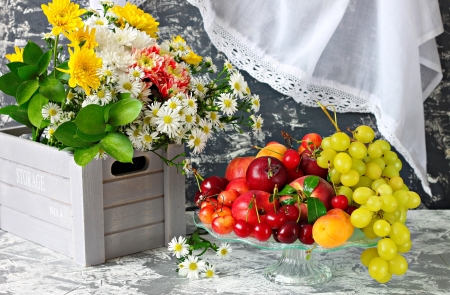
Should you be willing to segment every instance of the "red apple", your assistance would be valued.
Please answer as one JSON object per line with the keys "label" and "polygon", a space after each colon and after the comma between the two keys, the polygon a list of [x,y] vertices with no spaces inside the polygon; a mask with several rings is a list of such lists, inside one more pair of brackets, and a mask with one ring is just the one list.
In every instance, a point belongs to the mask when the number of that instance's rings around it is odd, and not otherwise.
{"label": "red apple", "polygon": [[320,167],[318,165],[315,157],[312,151],[308,150],[304,150],[301,154],[301,157],[300,168],[305,174],[306,175],[316,175],[324,179],[326,179],[327,178],[328,170]]}
{"label": "red apple", "polygon": [[[323,202],[327,210],[328,211],[332,209],[331,203],[331,199],[335,196],[335,192],[332,186],[328,182],[323,179],[319,177],[318,179],[319,181],[316,187],[312,191],[310,197],[317,198]],[[289,185],[294,188],[298,191],[304,191],[304,182],[306,178],[311,177],[318,177],[313,175],[305,175],[291,182]],[[303,216],[303,211],[301,207],[301,213]]]}
{"label": "red apple", "polygon": [[228,164],[225,173],[225,178],[229,180],[230,181],[237,178],[244,177],[246,176],[246,172],[249,165],[255,158],[254,156],[248,156],[246,157],[237,157],[231,160]]}
{"label": "red apple", "polygon": [[307,133],[302,139],[302,147],[304,147],[306,149],[313,150],[318,148],[321,146],[322,138],[319,134],[315,133]]}
{"label": "red apple", "polygon": [[287,176],[288,178],[287,170],[283,164],[279,159],[269,156],[263,156],[255,159],[251,162],[247,170],[246,177],[247,182],[250,190],[260,190],[272,193],[276,185],[279,188],[283,188],[287,182]]}
{"label": "red apple", "polygon": [[[260,222],[265,222],[267,212],[271,212],[274,213],[279,207],[279,203],[278,199],[275,199],[274,202],[270,202],[270,198],[271,194],[267,192],[258,190],[250,190],[237,198],[233,203],[231,211],[233,216],[235,220],[240,220],[238,219],[246,220],[249,224],[254,225],[258,224]],[[257,217],[256,209],[258,210],[259,218],[259,222]],[[249,208],[250,201],[253,205]]]}
{"label": "red apple", "polygon": [[249,191],[250,190],[247,182],[245,177],[241,177],[231,180],[225,188],[225,190],[230,190],[234,189],[235,190],[241,195]]}

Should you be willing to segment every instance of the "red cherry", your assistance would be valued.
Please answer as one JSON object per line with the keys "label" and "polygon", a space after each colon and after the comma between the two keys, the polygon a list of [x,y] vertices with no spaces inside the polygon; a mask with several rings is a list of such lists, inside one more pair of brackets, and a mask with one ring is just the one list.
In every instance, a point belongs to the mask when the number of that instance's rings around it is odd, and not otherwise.
{"label": "red cherry", "polygon": [[285,223],[288,219],[286,214],[273,212],[270,212],[266,213],[266,218],[265,222],[273,229],[277,229],[281,227],[281,225]]}
{"label": "red cherry", "polygon": [[194,201],[195,204],[200,208],[201,201],[200,200],[200,199],[202,195],[201,196],[201,191],[199,190],[197,190],[195,194]]}
{"label": "red cherry", "polygon": [[312,236],[312,231],[313,225],[311,224],[304,224],[300,225],[300,230],[299,239],[301,243],[309,245],[314,243],[315,242]]}
{"label": "red cherry", "polygon": [[293,205],[282,205],[278,210],[279,215],[280,213],[286,215],[288,221],[297,221],[299,216],[300,212],[297,206]]}
{"label": "red cherry", "polygon": [[287,169],[293,169],[297,167],[299,165],[300,161],[300,157],[299,152],[293,149],[288,149],[283,156],[282,162]]}
{"label": "red cherry", "polygon": [[348,200],[346,196],[344,195],[337,195],[331,199],[331,206],[338,209],[345,210],[348,206]]}
{"label": "red cherry", "polygon": [[280,242],[289,244],[295,242],[299,236],[301,227],[300,226],[297,222],[293,221],[288,221],[282,225],[278,230],[277,237]]}
{"label": "red cherry", "polygon": [[253,230],[253,226],[244,220],[242,219],[240,219],[236,221],[235,222],[233,229],[236,235],[243,238],[250,236],[251,233],[252,235]]}
{"label": "red cherry", "polygon": [[270,238],[272,234],[272,230],[268,224],[266,223],[259,223],[257,224],[256,224],[253,230],[253,234],[257,240],[258,239],[260,241],[266,241]]}
{"label": "red cherry", "polygon": [[224,190],[226,186],[223,181],[221,177],[217,176],[212,176],[203,180],[200,186],[201,191],[204,196],[211,196],[219,194],[220,192]]}
{"label": "red cherry", "polygon": [[351,215],[353,211],[357,209],[357,207],[355,206],[348,206],[344,211],[348,213],[350,215]]}

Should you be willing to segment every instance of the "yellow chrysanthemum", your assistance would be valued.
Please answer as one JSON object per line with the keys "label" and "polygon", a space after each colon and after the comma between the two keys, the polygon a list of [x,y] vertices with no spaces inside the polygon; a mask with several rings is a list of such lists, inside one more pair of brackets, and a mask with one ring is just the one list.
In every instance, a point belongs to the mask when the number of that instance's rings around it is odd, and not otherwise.
{"label": "yellow chrysanthemum", "polygon": [[70,32],[82,27],[84,24],[80,16],[87,11],[84,9],[79,9],[79,5],[73,3],[68,0],[53,0],[53,2],[48,4],[48,6],[42,3],[41,7],[44,13],[47,17],[50,24],[53,25],[52,34],[56,36],[65,31]]}
{"label": "yellow chrysanthemum", "polygon": [[61,71],[70,74],[69,86],[73,88],[78,85],[84,89],[87,95],[90,95],[91,89],[97,89],[100,85],[100,78],[98,74],[99,71],[102,67],[102,59],[95,54],[94,50],[83,47],[82,48],[76,47],[74,52],[69,48],[70,55],[70,59],[68,65],[70,70],[58,69]]}
{"label": "yellow chrysanthemum", "polygon": [[200,56],[195,53],[191,50],[190,50],[188,54],[184,56],[181,57],[183,61],[184,61],[189,64],[194,65],[195,65],[199,64],[202,60],[202,56]]}
{"label": "yellow chrysanthemum", "polygon": [[84,26],[86,27],[70,32],[71,33],[63,32],[63,33],[66,38],[72,42],[67,46],[74,47],[85,47],[91,49],[92,49],[98,46],[98,44],[95,39],[95,34],[96,30],[97,29],[93,28],[92,29],[87,26]]}
{"label": "yellow chrysanthemum", "polygon": [[122,7],[117,5],[112,8],[113,12],[119,17],[119,22],[122,26],[126,22],[133,27],[140,30],[145,32],[148,35],[154,38],[158,37],[157,33],[159,29],[158,28],[159,23],[149,14],[140,9],[136,5],[128,3]]}
{"label": "yellow chrysanthemum", "polygon": [[17,46],[15,46],[14,49],[15,49],[15,53],[13,54],[6,54],[5,57],[11,62],[23,62],[23,53],[24,49]]}

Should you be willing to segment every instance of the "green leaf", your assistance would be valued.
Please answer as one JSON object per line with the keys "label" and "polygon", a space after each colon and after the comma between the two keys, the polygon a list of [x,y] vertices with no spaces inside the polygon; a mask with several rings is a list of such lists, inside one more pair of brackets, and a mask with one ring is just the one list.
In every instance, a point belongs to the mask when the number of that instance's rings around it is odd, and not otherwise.
{"label": "green leaf", "polygon": [[18,69],[24,66],[26,66],[26,64],[22,62],[12,62],[8,64],[7,65],[11,72],[15,74],[16,76],[20,75],[18,73]]}
{"label": "green leaf", "polygon": [[27,45],[25,47],[23,53],[23,59],[24,63],[31,65],[37,65],[39,60],[43,54],[44,54],[42,50],[36,43],[29,41]]}
{"label": "green leaf", "polygon": [[120,93],[119,96],[119,100],[126,99],[130,99],[131,97],[131,93]]}
{"label": "green leaf", "polygon": [[39,88],[39,82],[35,80],[30,80],[24,82],[20,84],[17,90],[16,99],[18,104],[20,105],[28,101],[34,94]]}
{"label": "green leaf", "polygon": [[281,205],[292,205],[296,203],[296,198],[292,197],[290,198],[286,198],[281,201]]}
{"label": "green leaf", "polygon": [[106,132],[102,132],[101,134],[92,135],[86,134],[82,132],[78,129],[77,132],[77,136],[84,141],[94,143],[92,142],[97,142],[104,138],[106,136]]}
{"label": "green leaf", "polygon": [[28,109],[28,116],[31,123],[35,126],[39,128],[43,128],[42,127],[41,125],[44,119],[42,115],[42,110],[43,106],[47,104],[49,100],[40,94],[38,93],[31,98]]}
{"label": "green leaf", "polygon": [[71,122],[65,122],[59,126],[58,127],[55,132],[54,135],[57,139],[59,141],[65,145],[67,146],[76,147],[86,147],[90,145],[90,143],[84,141],[77,137],[76,132],[77,134],[77,127],[75,123]]}
{"label": "green leaf", "polygon": [[40,87],[40,93],[47,98],[52,101],[57,102],[64,102],[66,98],[65,90],[64,86],[60,81],[56,79],[51,78],[42,83],[44,85]]}
{"label": "green leaf", "polygon": [[39,60],[37,65],[38,67],[38,74],[41,75],[46,72],[48,68],[52,58],[53,52],[54,51],[50,50],[43,54]]}
{"label": "green leaf", "polygon": [[307,197],[310,197],[312,193],[319,183],[319,176],[309,176],[304,179],[303,187],[303,191]]}
{"label": "green leaf", "polygon": [[111,156],[120,162],[125,163],[132,163],[133,154],[134,150],[131,142],[127,136],[121,133],[109,133],[100,141],[100,145],[103,150]]}
{"label": "green leaf", "polygon": [[99,151],[100,147],[98,144],[92,146],[84,148],[77,148],[74,153],[74,159],[77,164],[83,167],[93,160]]}
{"label": "green leaf", "polygon": [[0,108],[0,114],[8,115],[9,116],[14,120],[22,124],[31,128],[33,125],[28,118],[28,112],[26,107],[20,107],[16,105],[11,105]]}
{"label": "green leaf", "polygon": [[279,195],[288,195],[296,193],[297,191],[296,189],[289,185],[285,185],[285,186],[279,193]]}
{"label": "green leaf", "polygon": [[[70,75],[67,73],[62,72],[58,70],[56,70],[56,78],[59,80],[67,82],[70,78]],[[68,62],[64,62],[57,66],[57,68],[68,70],[69,69]],[[52,76],[52,74],[49,75]]]}
{"label": "green leaf", "polygon": [[324,204],[317,198],[312,197],[308,197],[307,200],[308,218],[308,222],[309,224],[313,224],[318,218],[324,215],[326,215],[327,212]]}
{"label": "green leaf", "polygon": [[139,100],[135,99],[123,99],[113,104],[109,111],[109,118],[107,123],[114,126],[120,126],[128,124],[132,122],[136,119],[140,112],[142,108],[142,104]]}
{"label": "green leaf", "polygon": [[11,96],[16,97],[17,92],[19,85],[23,83],[25,81],[14,74],[14,73],[10,72],[0,77],[0,90],[6,94]]}
{"label": "green leaf", "polygon": [[106,125],[104,118],[104,108],[98,105],[91,104],[81,109],[76,117],[75,122],[79,130],[84,133],[90,135],[97,135],[105,131]]}
{"label": "green leaf", "polygon": [[30,80],[35,79],[38,75],[38,67],[35,65],[28,65],[18,68],[18,73],[19,77],[25,80]]}

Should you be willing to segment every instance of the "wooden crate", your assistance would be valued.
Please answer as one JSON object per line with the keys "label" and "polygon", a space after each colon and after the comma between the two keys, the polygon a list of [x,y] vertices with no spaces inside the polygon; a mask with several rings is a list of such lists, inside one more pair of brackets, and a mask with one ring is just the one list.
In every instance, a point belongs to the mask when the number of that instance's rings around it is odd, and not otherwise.
{"label": "wooden crate", "polygon": [[[55,148],[18,137],[18,135],[31,132],[25,126],[0,130],[0,228],[64,254],[73,258],[76,263],[87,266],[103,263],[108,259],[167,245],[172,237],[186,234],[185,215],[185,177],[174,168],[166,166],[157,155],[150,152],[135,152],[134,159],[144,159],[144,165],[135,171],[119,174],[112,172],[112,167],[120,164],[110,157],[106,160],[94,160],[83,168],[76,164],[71,153],[59,151]],[[166,158],[172,158],[185,150],[183,146],[171,145],[164,154]]]}

